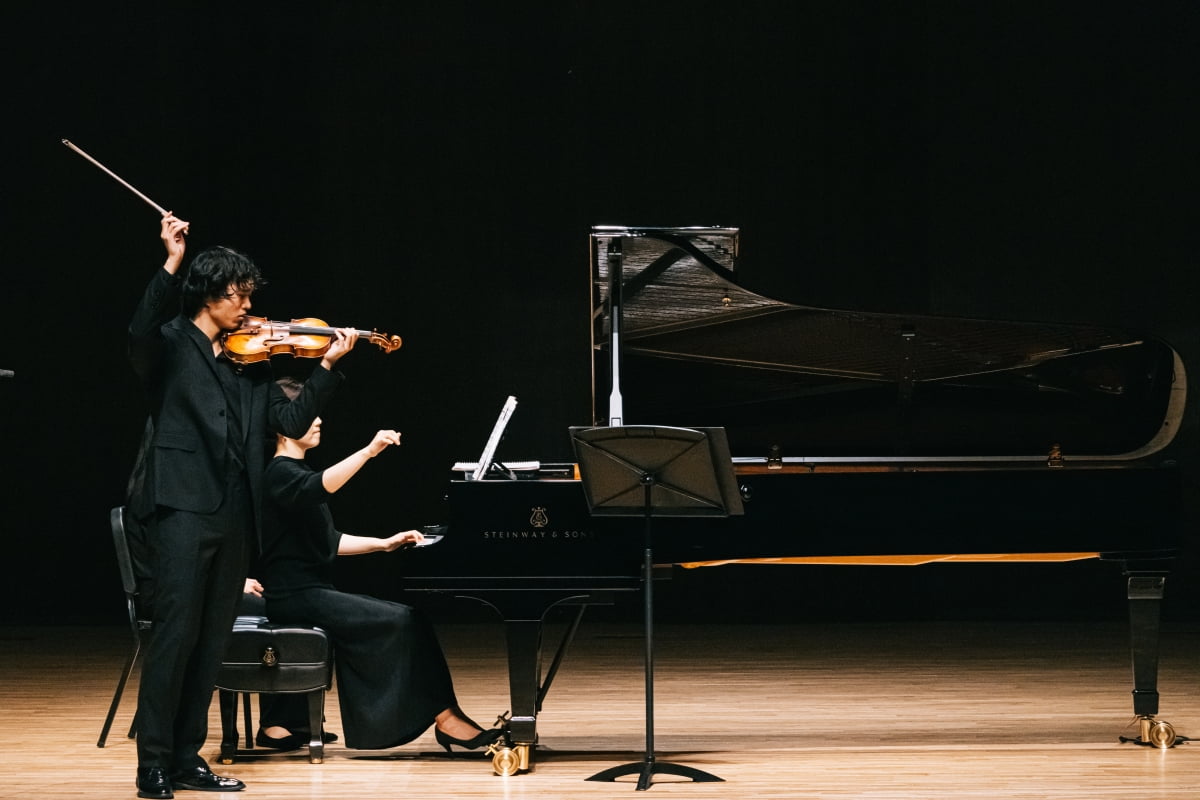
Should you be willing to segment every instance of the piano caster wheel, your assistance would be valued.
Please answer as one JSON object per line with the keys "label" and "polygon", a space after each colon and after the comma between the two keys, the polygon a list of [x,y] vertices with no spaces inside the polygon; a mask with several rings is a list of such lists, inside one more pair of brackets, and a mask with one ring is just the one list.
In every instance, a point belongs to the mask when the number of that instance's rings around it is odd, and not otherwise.
{"label": "piano caster wheel", "polygon": [[493,756],[492,762],[494,772],[501,776],[511,776],[529,769],[529,745],[519,745],[512,747],[502,742],[497,742],[490,745],[487,752]]}
{"label": "piano caster wheel", "polygon": [[1177,738],[1174,728],[1169,723],[1149,717],[1144,717],[1140,719],[1141,733],[1141,739],[1145,743],[1160,749],[1170,749],[1175,743]]}
{"label": "piano caster wheel", "polygon": [[221,764],[226,766],[234,764],[234,757],[223,756],[218,759]]}

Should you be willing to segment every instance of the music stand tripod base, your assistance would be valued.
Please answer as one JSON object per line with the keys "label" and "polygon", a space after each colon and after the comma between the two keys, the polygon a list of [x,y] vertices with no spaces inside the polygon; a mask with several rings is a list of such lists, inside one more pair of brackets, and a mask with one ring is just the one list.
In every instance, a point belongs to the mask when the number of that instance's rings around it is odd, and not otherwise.
{"label": "music stand tripod base", "polygon": [[636,790],[648,790],[652,782],[652,775],[656,773],[675,775],[688,778],[695,782],[724,782],[724,779],[707,772],[694,768],[668,762],[659,762],[651,756],[643,762],[625,764],[604,770],[587,778],[588,781],[613,781],[626,775],[639,774]]}

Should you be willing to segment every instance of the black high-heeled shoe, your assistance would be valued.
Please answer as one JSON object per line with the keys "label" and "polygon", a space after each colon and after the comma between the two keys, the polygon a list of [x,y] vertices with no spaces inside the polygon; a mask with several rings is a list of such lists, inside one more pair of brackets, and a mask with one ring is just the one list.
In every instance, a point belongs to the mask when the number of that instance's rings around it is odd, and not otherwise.
{"label": "black high-heeled shoe", "polygon": [[[260,747],[285,751],[300,749],[310,743],[310,736],[306,733],[291,733],[283,737],[272,737],[266,734],[264,730],[260,728],[255,736],[255,743]],[[322,742],[328,744],[338,741],[338,734],[327,731],[322,731]]]}
{"label": "black high-heeled shoe", "polygon": [[455,745],[468,750],[474,750],[491,744],[503,734],[503,730],[498,728],[482,730],[473,738],[464,740],[451,737],[439,728],[435,728],[435,738],[438,744],[444,747],[447,752],[452,752],[451,746]]}

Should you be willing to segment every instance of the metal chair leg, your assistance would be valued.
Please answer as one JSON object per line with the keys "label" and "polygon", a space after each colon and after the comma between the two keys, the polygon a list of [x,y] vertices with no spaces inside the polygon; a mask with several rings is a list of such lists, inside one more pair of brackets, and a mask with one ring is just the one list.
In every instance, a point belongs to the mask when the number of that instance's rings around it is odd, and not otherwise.
{"label": "metal chair leg", "polygon": [[[138,655],[140,651],[140,638],[135,640],[134,648],[128,656],[124,666],[97,743],[97,747],[101,748],[105,747],[107,737],[109,733],[127,682],[132,673]],[[136,731],[136,716],[131,726],[128,738],[134,738]]]}

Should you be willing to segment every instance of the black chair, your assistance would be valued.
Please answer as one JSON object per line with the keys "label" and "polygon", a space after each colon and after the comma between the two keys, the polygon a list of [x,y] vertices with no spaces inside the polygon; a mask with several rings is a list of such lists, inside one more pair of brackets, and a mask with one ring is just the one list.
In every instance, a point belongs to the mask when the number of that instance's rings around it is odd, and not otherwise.
{"label": "black chair", "polygon": [[[310,763],[323,763],[323,714],[325,694],[331,685],[333,662],[331,645],[325,632],[319,628],[271,623],[264,615],[243,613],[235,622],[229,646],[217,680],[222,727],[221,764],[233,764],[238,751],[239,734],[237,726],[238,694],[242,695],[247,749],[254,750],[254,730],[251,714],[250,695],[256,693],[307,694],[310,737],[308,748]],[[247,602],[253,605],[255,601],[247,596]]]}
{"label": "black chair", "polygon": [[[152,625],[149,615],[142,608],[140,595],[126,532],[125,507],[121,506],[110,510],[110,528],[126,601],[126,606],[132,641],[132,646],[124,665],[101,732],[97,743],[97,747],[104,747],[127,682],[133,670],[145,638],[151,631]],[[136,736],[136,714],[128,734],[129,739]]]}

